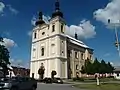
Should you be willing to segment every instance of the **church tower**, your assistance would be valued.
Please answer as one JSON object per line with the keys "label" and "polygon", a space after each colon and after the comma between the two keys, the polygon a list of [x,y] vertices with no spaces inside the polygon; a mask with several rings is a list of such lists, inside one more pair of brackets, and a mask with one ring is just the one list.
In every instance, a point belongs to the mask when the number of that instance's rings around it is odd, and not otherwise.
{"label": "church tower", "polygon": [[51,46],[52,49],[54,45],[55,48],[53,48],[57,51],[55,51],[56,53],[52,55],[57,59],[53,60],[55,61],[57,66],[57,70],[55,71],[57,71],[57,75],[55,76],[63,78],[67,78],[67,43],[66,39],[64,35],[65,35],[65,28],[66,24],[64,19],[63,16],[64,18],[63,14],[60,9],[60,4],[58,0],[56,0],[55,5],[55,10],[52,14],[52,18],[50,20],[50,25],[49,23],[50,27],[50,36],[52,36],[51,40],[52,39],[53,39],[51,44],[52,48]]}
{"label": "church tower", "polygon": [[63,18],[63,14],[60,9],[60,4],[58,0],[55,2],[55,10],[52,14],[52,16],[50,20],[50,26],[52,31],[51,31],[53,36],[53,34],[64,34],[65,32],[65,24],[66,26],[64,19]]}
{"label": "church tower", "polygon": [[55,10],[52,14],[50,21],[49,19],[49,24],[46,24],[43,20],[42,16],[43,16],[41,11],[39,14],[39,18],[36,22],[35,25],[36,25],[33,30],[32,39],[31,57],[31,63],[30,70],[31,68],[30,75],[30,76],[35,78],[38,79],[39,77],[38,71],[42,64],[42,67],[44,67],[44,77],[51,77],[51,73],[52,71],[56,71],[57,73],[56,77],[67,78],[67,45],[66,38],[64,34],[65,32],[65,28],[66,24],[63,17],[63,14],[60,9],[60,4],[58,0],[55,3]]}

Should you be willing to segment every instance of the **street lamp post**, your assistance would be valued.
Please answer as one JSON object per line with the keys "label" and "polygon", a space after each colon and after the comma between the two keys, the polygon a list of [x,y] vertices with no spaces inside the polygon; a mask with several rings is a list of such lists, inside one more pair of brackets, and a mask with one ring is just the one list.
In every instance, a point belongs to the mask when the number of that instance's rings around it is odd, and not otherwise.
{"label": "street lamp post", "polygon": [[117,28],[120,27],[120,22],[116,23],[111,23],[110,19],[108,19],[108,24],[113,27],[114,27],[116,40],[115,43],[116,48],[117,47],[119,58],[120,56],[120,45],[119,41],[118,32]]}

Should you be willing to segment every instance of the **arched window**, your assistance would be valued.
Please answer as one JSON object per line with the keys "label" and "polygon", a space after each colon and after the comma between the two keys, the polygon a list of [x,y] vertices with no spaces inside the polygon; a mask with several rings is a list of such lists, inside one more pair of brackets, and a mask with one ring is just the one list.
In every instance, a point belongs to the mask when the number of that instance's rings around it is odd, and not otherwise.
{"label": "arched window", "polygon": [[84,58],[84,54],[82,52],[81,57],[82,61]]}
{"label": "arched window", "polygon": [[78,52],[76,50],[75,54],[75,58],[78,59]]}
{"label": "arched window", "polygon": [[79,68],[77,64],[76,66],[76,70],[80,69]]}
{"label": "arched window", "polygon": [[63,24],[61,24],[61,32],[64,33]]}
{"label": "arched window", "polygon": [[90,60],[92,60],[92,55],[90,55]]}
{"label": "arched window", "polygon": [[36,39],[37,35],[36,31],[34,34],[34,39]]}
{"label": "arched window", "polygon": [[41,50],[41,56],[44,56],[44,47],[42,47]]}
{"label": "arched window", "polygon": [[56,31],[55,30],[55,25],[52,25],[52,32]]}

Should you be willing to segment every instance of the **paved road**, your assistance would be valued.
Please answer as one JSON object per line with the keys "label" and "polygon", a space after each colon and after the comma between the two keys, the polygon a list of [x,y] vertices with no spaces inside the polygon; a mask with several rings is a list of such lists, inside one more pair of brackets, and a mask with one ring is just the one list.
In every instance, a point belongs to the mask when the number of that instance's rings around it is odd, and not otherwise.
{"label": "paved road", "polygon": [[74,87],[71,86],[73,85],[67,84],[44,84],[38,83],[38,87],[37,90],[82,90]]}

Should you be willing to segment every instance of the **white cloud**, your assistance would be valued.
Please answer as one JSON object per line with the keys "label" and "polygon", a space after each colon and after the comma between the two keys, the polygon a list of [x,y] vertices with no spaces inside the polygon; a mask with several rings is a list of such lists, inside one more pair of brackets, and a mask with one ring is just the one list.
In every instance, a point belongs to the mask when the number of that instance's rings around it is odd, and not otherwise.
{"label": "white cloud", "polygon": [[5,9],[5,4],[1,2],[0,3],[0,14],[3,13],[4,7]]}
{"label": "white cloud", "polygon": [[103,56],[107,57],[111,55],[110,53],[107,53]]}
{"label": "white cloud", "polygon": [[49,16],[47,16],[43,15],[43,19],[48,25],[49,23],[49,21],[51,17]]}
{"label": "white cloud", "polygon": [[[75,31],[78,35],[79,40],[80,39],[84,39],[93,38],[96,34],[95,30],[95,26],[92,25],[90,21],[86,20],[82,20],[79,25],[74,25],[66,26],[66,34],[70,35],[70,36],[74,37]],[[47,16],[43,15],[43,19],[46,23],[50,24],[49,23],[50,16]],[[35,26],[35,21],[37,20],[35,16],[34,16],[31,21],[31,24]],[[27,33],[30,37],[32,33],[32,31],[29,31],[29,32]]]}
{"label": "white cloud", "polygon": [[8,8],[12,13],[17,14],[18,14],[18,10],[17,10],[10,5],[7,5]]}
{"label": "white cloud", "polygon": [[37,19],[34,15],[31,20],[31,23],[34,27],[35,25],[35,23]]}
{"label": "white cloud", "polygon": [[20,59],[10,59],[11,65],[12,66],[18,66],[26,68],[30,68],[30,64],[29,61],[25,61]]}
{"label": "white cloud", "polygon": [[7,5],[2,2],[0,2],[0,16],[4,16],[5,15],[4,10],[5,8],[12,12],[12,13],[17,14],[18,14],[18,10],[17,10],[10,5]]}
{"label": "white cloud", "polygon": [[30,32],[29,30],[27,34],[29,35],[27,36],[32,36],[32,29]]}
{"label": "white cloud", "polygon": [[74,37],[75,33],[77,33],[79,39],[86,39],[93,38],[96,34],[95,30],[95,26],[94,26],[89,22],[91,21],[83,20],[82,20],[79,25],[74,25],[66,26],[66,34],[70,35],[70,36]]}
{"label": "white cloud", "polygon": [[[45,22],[45,23],[49,24],[49,22],[50,16],[47,16],[43,15],[43,19]],[[31,23],[34,27],[35,25],[36,20],[37,22],[37,17],[35,16],[33,16],[31,20]],[[27,34],[28,36],[32,36],[32,31],[28,31]]]}
{"label": "white cloud", "polygon": [[112,64],[110,65],[116,66],[120,66],[119,60],[117,61],[109,62]]}
{"label": "white cloud", "polygon": [[17,46],[17,44],[12,40],[7,38],[3,38],[3,41],[5,42],[0,42],[0,44],[4,45],[5,46],[7,47],[5,48],[9,48]]}
{"label": "white cloud", "polygon": [[103,22],[106,26],[108,23],[108,19],[111,19],[111,23],[118,23],[120,20],[120,9],[119,8],[120,4],[120,0],[110,0],[112,1],[108,3],[105,8],[102,8],[97,10],[92,14],[94,14],[94,18],[97,20]]}

